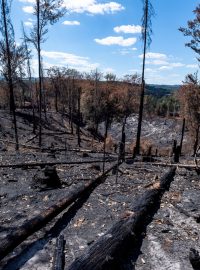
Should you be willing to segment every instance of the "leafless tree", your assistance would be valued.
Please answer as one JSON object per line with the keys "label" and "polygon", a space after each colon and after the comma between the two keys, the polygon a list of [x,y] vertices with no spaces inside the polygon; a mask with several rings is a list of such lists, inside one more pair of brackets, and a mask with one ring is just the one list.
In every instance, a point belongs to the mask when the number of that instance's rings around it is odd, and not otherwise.
{"label": "leafless tree", "polygon": [[96,69],[96,70],[91,71],[90,76],[89,74],[89,79],[93,85],[93,100],[92,100],[94,111],[93,117],[94,117],[93,121],[94,125],[94,132],[97,133],[98,133],[98,127],[100,122],[99,121],[99,111],[98,106],[99,108],[99,102],[101,97],[99,86],[100,80],[102,79],[103,75],[103,74]]}
{"label": "leafless tree", "polygon": [[54,89],[55,97],[55,109],[57,113],[58,111],[58,99],[60,92],[61,84],[61,80],[62,76],[61,69],[58,67],[54,66],[50,68],[49,68],[47,72],[49,79],[50,77],[51,84]]}
{"label": "leafless tree", "polygon": [[143,56],[142,73],[142,77],[141,92],[140,101],[139,114],[138,121],[137,136],[136,140],[135,153],[133,154],[139,154],[140,152],[140,146],[141,130],[143,114],[144,101],[145,85],[145,71],[146,53],[147,49],[150,45],[152,40],[151,41],[152,29],[152,23],[151,19],[154,14],[154,10],[150,0],[142,0],[144,1],[143,8],[142,28],[142,39],[144,43],[143,52]]}
{"label": "leafless tree", "polygon": [[41,44],[45,42],[45,37],[48,32],[48,28],[47,28],[49,24],[53,25],[55,23],[64,15],[65,11],[62,7],[63,3],[63,0],[36,0],[36,3],[34,7],[34,15],[36,16],[37,20],[37,21],[32,30],[27,40],[33,43],[37,51],[38,57],[38,66],[39,88],[39,117],[40,121],[39,128],[39,145],[41,148],[42,140],[42,127],[41,123],[42,113],[42,70],[41,49]]}
{"label": "leafless tree", "polygon": [[23,62],[25,57],[24,54],[24,46],[17,46],[15,40],[13,25],[12,26],[10,15],[11,1],[7,0],[1,0],[0,5],[0,10],[1,14],[0,19],[0,31],[2,35],[2,38],[0,42],[0,61],[2,68],[2,73],[7,83],[9,89],[10,95],[10,110],[13,115],[13,119],[15,136],[16,144],[16,150],[20,149],[19,148],[18,135],[16,117],[16,110],[14,94],[14,84],[17,80],[20,71],[19,67]]}
{"label": "leafless tree", "polygon": [[29,87],[30,97],[32,109],[33,123],[33,132],[35,135],[36,129],[35,111],[34,96],[34,91],[32,79],[31,64],[30,65],[31,57],[30,50],[29,50],[27,42],[25,30],[23,25],[22,23],[23,40],[26,56],[27,61],[26,59],[27,72]]}

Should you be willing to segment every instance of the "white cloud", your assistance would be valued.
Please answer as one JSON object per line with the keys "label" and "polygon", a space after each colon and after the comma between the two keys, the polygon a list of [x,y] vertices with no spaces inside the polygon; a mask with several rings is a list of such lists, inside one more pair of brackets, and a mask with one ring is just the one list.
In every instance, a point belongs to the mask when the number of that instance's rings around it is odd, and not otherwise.
{"label": "white cloud", "polygon": [[186,65],[182,63],[176,62],[178,63],[169,63],[160,67],[159,70],[170,70],[174,68],[181,67],[185,67]]}
{"label": "white cloud", "polygon": [[[174,68],[183,67],[187,66],[186,65],[182,63],[178,62],[170,62],[170,60],[171,58],[165,54],[161,53],[154,53],[150,52],[146,54],[146,58],[147,58],[146,64],[151,65],[155,65],[162,66],[157,70],[170,70]],[[139,55],[139,58],[142,58],[143,56],[143,54]]]}
{"label": "white cloud", "polygon": [[123,26],[118,26],[114,28],[114,31],[117,33],[121,33],[119,32],[126,33],[134,34],[137,33],[141,33],[142,29],[142,27],[138,25],[121,25]]}
{"label": "white cloud", "polygon": [[61,24],[66,25],[72,26],[75,25],[80,25],[80,22],[78,21],[66,21],[68,20],[65,21]]}
{"label": "white cloud", "polygon": [[82,13],[86,12],[92,14],[103,14],[107,13],[109,14],[117,12],[126,9],[119,3],[115,2],[101,3],[97,3],[100,1],[94,0],[72,0],[64,0],[64,5],[69,13],[74,13],[72,12],[78,13]]}
{"label": "white cloud", "polygon": [[88,57],[84,57],[73,54],[62,52],[52,51],[48,51],[42,50],[41,55],[42,53],[43,58],[45,58],[45,62],[47,62],[51,61],[53,63],[50,65],[68,66],[68,67],[77,69],[81,71],[88,71],[96,68],[100,65],[97,63],[90,63],[90,59]]}
{"label": "white cloud", "polygon": [[134,48],[129,48],[125,47],[127,48],[122,48],[117,51],[122,55],[123,55],[133,54],[133,51],[136,51],[138,49],[133,47]]}
{"label": "white cloud", "polygon": [[36,3],[36,0],[19,0],[19,2],[27,3],[32,4]]}
{"label": "white cloud", "polygon": [[161,70],[171,70],[173,68],[170,66],[162,66],[158,69]]}
{"label": "white cloud", "polygon": [[34,11],[34,10],[33,6],[24,6],[23,8],[22,6],[22,10],[26,13],[30,13],[31,15]]}
{"label": "white cloud", "polygon": [[[157,59],[166,60],[167,59],[167,55],[166,54],[158,53],[154,53],[150,52],[146,54],[146,58],[149,59]],[[139,54],[139,58],[143,58],[143,54],[141,54],[140,56]]]}
{"label": "white cloud", "polygon": [[147,68],[144,70],[148,73],[156,73],[157,72],[156,69],[148,68]]}
{"label": "white cloud", "polygon": [[188,68],[192,68],[197,69],[198,67],[198,65],[196,64],[189,64],[185,66]]}
{"label": "white cloud", "polygon": [[175,78],[180,77],[180,74],[176,74],[174,73],[170,75],[170,77],[174,77]]}
{"label": "white cloud", "polygon": [[182,63],[181,63],[170,63],[168,64],[172,67],[182,67],[186,65]]}
{"label": "white cloud", "polygon": [[27,21],[23,23],[25,24],[24,25],[28,27],[32,27],[31,28],[33,27],[33,23],[31,21]]}
{"label": "white cloud", "polygon": [[[119,3],[113,1],[105,3],[100,3],[99,4],[100,0],[64,0],[63,7],[65,7],[68,13],[83,13],[85,12],[91,14],[112,14],[121,11],[125,9],[124,6]],[[29,13],[33,13],[33,6],[25,6],[22,8],[24,12]],[[33,4],[36,3],[36,0],[18,0],[21,2],[29,4]]]}
{"label": "white cloud", "polygon": [[166,61],[157,59],[158,60],[146,61],[147,64],[156,65],[166,65],[170,64]]}
{"label": "white cloud", "polygon": [[113,45],[117,45],[125,47],[131,46],[136,43],[137,39],[135,38],[129,38],[125,39],[121,36],[118,37],[111,36],[101,39],[95,39],[95,42],[99,43],[98,44],[110,46]]}

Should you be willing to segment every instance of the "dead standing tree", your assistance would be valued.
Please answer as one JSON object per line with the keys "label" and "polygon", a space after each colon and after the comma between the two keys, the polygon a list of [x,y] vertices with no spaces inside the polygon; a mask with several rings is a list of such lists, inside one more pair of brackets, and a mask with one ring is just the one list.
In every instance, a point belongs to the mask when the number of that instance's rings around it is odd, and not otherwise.
{"label": "dead standing tree", "polygon": [[74,118],[77,113],[78,103],[77,104],[79,94],[78,90],[77,81],[82,78],[80,77],[82,76],[77,70],[73,69],[68,69],[66,74],[69,80],[68,81],[68,108],[69,118],[69,122],[71,129],[71,134],[75,133],[74,132],[74,124],[75,118]]}
{"label": "dead standing tree", "polygon": [[0,42],[0,60],[2,68],[2,73],[6,81],[9,88],[10,96],[10,110],[13,115],[13,119],[15,136],[16,146],[16,150],[19,150],[18,135],[16,117],[16,110],[14,94],[14,84],[17,78],[17,70],[19,66],[23,63],[24,55],[23,46],[17,46],[15,41],[14,32],[13,26],[11,22],[10,13],[11,1],[1,0],[0,5],[0,10],[1,14],[0,21],[0,31],[2,35],[2,38]]}
{"label": "dead standing tree", "polygon": [[200,87],[198,84],[187,81],[180,89],[178,94],[182,112],[183,117],[186,119],[190,134],[192,139],[193,145],[193,155],[195,156],[199,143],[200,120],[200,112],[199,108],[200,98]]}
{"label": "dead standing tree", "polygon": [[[189,119],[189,124],[191,128],[190,128],[192,132],[192,136],[194,133],[194,139],[193,154],[195,157],[199,142],[200,119],[199,104],[199,102],[200,88],[198,79],[197,72],[193,74],[188,74],[186,77],[185,85],[182,87],[180,91],[183,95],[182,97],[180,96],[181,100],[183,100],[184,107],[188,109],[183,111],[187,112],[186,113],[186,118]],[[194,20],[189,20],[187,23],[187,28],[181,27],[179,29],[184,35],[191,38],[191,40],[184,45],[192,49],[197,55],[197,59],[200,63],[200,30],[199,32],[200,26],[200,3],[196,8],[193,12],[195,16]],[[183,99],[184,96],[184,101]]]}
{"label": "dead standing tree", "polygon": [[143,114],[144,101],[145,83],[145,71],[146,51],[148,47],[149,47],[151,43],[152,27],[151,18],[154,14],[154,10],[150,0],[145,0],[143,11],[142,26],[142,40],[144,41],[143,54],[142,74],[142,82],[141,87],[140,104],[139,110],[138,125],[137,132],[136,145],[134,151],[134,155],[136,154],[140,154],[140,146],[141,130]]}
{"label": "dead standing tree", "polygon": [[138,80],[132,81],[131,79],[131,83],[127,83],[126,88],[121,90],[121,92],[119,95],[119,115],[118,117],[121,121],[122,119],[122,126],[120,148],[120,152],[119,156],[123,156],[121,157],[123,158],[125,154],[125,129],[127,118],[133,113],[135,109],[136,99],[137,92],[139,91],[140,87],[139,82],[139,76],[137,75],[137,77],[134,77],[138,79]]}
{"label": "dead standing tree", "polygon": [[77,127],[77,134],[78,146],[81,147],[81,138],[80,133],[81,117],[81,95],[82,91],[81,87],[78,87],[77,92],[78,90],[77,105],[77,112],[78,116]]}
{"label": "dead standing tree", "polygon": [[93,127],[94,135],[97,134],[98,134],[98,130],[100,122],[100,116],[101,112],[99,112],[99,105],[101,97],[100,82],[102,78],[103,74],[96,69],[89,74],[88,75],[87,79],[89,79],[93,88],[92,93],[92,100],[91,100],[93,108]]}
{"label": "dead standing tree", "polygon": [[103,112],[102,119],[104,121],[105,129],[104,137],[103,154],[103,172],[105,171],[105,167],[106,151],[106,143],[108,135],[108,130],[112,123],[114,116],[117,114],[118,108],[117,98],[116,97],[112,95],[113,90],[112,86],[108,84],[106,89],[101,91],[102,95],[102,101],[103,99],[102,108],[103,109],[102,112]]}
{"label": "dead standing tree", "polygon": [[36,3],[34,7],[34,15],[35,15],[37,19],[32,31],[31,30],[30,36],[26,39],[34,45],[37,51],[38,57],[38,67],[39,89],[39,145],[41,148],[42,142],[42,126],[41,122],[42,118],[42,70],[41,49],[41,44],[45,42],[45,37],[48,32],[48,27],[47,29],[48,23],[52,25],[58,21],[64,14],[66,10],[62,7],[63,5],[63,0],[36,0]]}
{"label": "dead standing tree", "polygon": [[30,50],[28,48],[26,37],[26,36],[23,24],[22,23],[23,40],[25,50],[27,61],[26,60],[27,68],[28,81],[29,85],[30,95],[32,109],[33,123],[33,131],[34,135],[36,131],[36,127],[35,110],[34,93],[33,87],[32,76],[30,61],[31,59]]}
{"label": "dead standing tree", "polygon": [[50,68],[49,68],[47,72],[47,74],[50,79],[52,87],[53,87],[55,99],[55,109],[57,113],[59,111],[58,106],[59,108],[58,104],[60,93],[61,86],[62,72],[60,68],[55,66],[54,66]]}

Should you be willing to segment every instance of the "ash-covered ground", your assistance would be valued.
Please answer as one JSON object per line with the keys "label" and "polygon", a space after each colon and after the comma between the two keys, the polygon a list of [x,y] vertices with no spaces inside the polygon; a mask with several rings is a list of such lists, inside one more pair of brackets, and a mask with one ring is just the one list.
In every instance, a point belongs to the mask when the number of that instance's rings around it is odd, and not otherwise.
{"label": "ash-covered ground", "polygon": [[[141,139],[142,143],[146,146],[151,146],[155,153],[156,148],[158,150],[158,154],[162,155],[164,152],[165,156],[167,152],[166,150],[171,148],[175,139],[178,143],[180,142],[182,129],[182,119],[174,118],[165,118],[155,116],[157,117],[144,117],[142,124]],[[135,142],[137,133],[138,117],[135,113],[133,115],[127,118],[125,129],[126,139],[126,148],[129,152],[133,147],[133,142]],[[122,124],[118,122],[113,122],[109,130],[109,134],[115,142],[121,141],[121,136]],[[183,144],[186,144],[188,140],[188,132],[186,128]],[[101,134],[105,134],[105,128],[104,124],[100,124],[100,130]]]}
{"label": "ash-covered ground", "polygon": [[[98,161],[92,164],[64,165],[57,165],[56,168],[61,184],[58,188],[48,188],[35,184],[36,179],[44,173],[44,166],[12,168],[0,168],[0,238],[2,242],[11,231],[15,230],[22,224],[47,209],[72,191],[88,181],[97,177],[102,174],[102,154],[103,144],[92,137],[88,131],[82,128],[81,139],[82,137],[81,148],[86,150],[79,153],[76,133],[70,135],[70,128],[67,117],[63,119],[60,114],[52,112],[47,114],[47,119],[43,118],[43,136],[42,153],[38,148],[38,137],[32,133],[32,122],[28,116],[29,112],[20,113],[17,117],[19,130],[20,152],[15,152],[14,137],[12,119],[8,112],[1,111],[0,125],[1,141],[0,155],[2,164],[14,164],[36,162],[44,163],[58,161],[62,162],[71,161]],[[29,237],[0,262],[0,269],[48,270],[52,268],[56,243],[56,239],[61,233],[65,237],[65,270],[69,267],[74,260],[82,254],[120,219],[127,217],[130,213],[135,200],[147,190],[152,188],[156,181],[169,169],[138,161],[132,164],[123,163],[117,175],[110,172],[103,182],[95,188],[91,194],[87,194],[67,208],[43,228]],[[200,198],[198,170],[191,169],[177,168],[177,172],[169,190],[165,192],[161,202],[160,208],[149,225],[140,242],[128,252],[128,256],[120,261],[118,269],[160,270],[187,270],[194,269],[189,256],[191,247],[200,252],[200,229],[199,225],[200,217]],[[173,140],[176,135],[175,131],[181,129],[181,124],[175,122],[171,119],[166,120],[167,124],[163,123],[163,119],[145,122],[143,133],[147,137],[164,139],[166,135]],[[120,141],[120,127],[117,123],[111,129]],[[132,130],[132,125],[134,121],[133,117],[127,124],[127,130]],[[115,161],[106,163],[106,169],[112,166]],[[183,156],[181,162],[188,162]],[[52,152],[52,143],[54,149],[60,149]]]}

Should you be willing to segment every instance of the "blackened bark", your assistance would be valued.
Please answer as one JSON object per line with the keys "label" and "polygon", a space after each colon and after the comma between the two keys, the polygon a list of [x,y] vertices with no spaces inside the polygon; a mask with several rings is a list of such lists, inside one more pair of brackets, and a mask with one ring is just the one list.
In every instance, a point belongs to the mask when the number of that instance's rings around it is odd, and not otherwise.
{"label": "blackened bark", "polygon": [[8,33],[8,28],[7,24],[6,13],[5,0],[2,0],[2,5],[3,21],[5,32],[6,49],[7,59],[8,80],[8,84],[10,92],[10,111],[11,111],[13,115],[13,119],[15,136],[16,146],[16,150],[19,150],[18,133],[17,129],[16,114],[16,110],[14,96],[14,92],[12,76],[11,59],[9,42]]}
{"label": "blackened bark", "polygon": [[139,155],[140,153],[140,146],[141,130],[143,114],[144,101],[145,83],[144,75],[145,73],[145,63],[146,57],[147,39],[147,35],[148,17],[148,0],[146,0],[145,6],[146,4],[145,11],[145,20],[144,37],[144,41],[143,58],[142,75],[142,81],[141,90],[140,101],[139,112],[138,123],[137,134],[135,150],[134,155],[135,157],[135,154]]}

